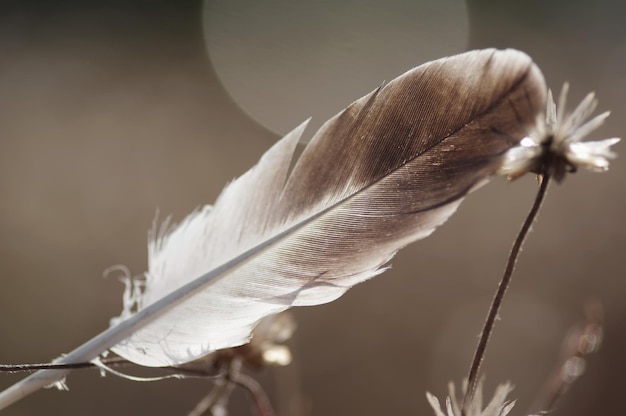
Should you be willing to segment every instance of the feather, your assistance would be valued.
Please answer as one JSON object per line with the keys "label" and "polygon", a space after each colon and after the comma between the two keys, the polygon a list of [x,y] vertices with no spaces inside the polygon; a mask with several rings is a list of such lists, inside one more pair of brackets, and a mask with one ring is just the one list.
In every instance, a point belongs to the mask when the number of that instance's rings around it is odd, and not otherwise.
{"label": "feather", "polygon": [[395,252],[409,243],[426,236],[451,215],[468,191],[497,171],[501,154],[519,142],[544,106],[544,82],[525,55],[517,52],[481,51],[434,62],[415,69],[357,101],[321,127],[288,175],[293,154],[306,122],[272,147],[251,170],[225,188],[216,203],[191,215],[170,232],[161,234],[150,242],[149,270],[138,308],[144,308],[200,276],[277,235],[284,236],[203,289],[194,291],[184,302],[113,348],[114,353],[144,366],[178,365],[201,357],[210,352],[247,343],[254,324],[263,317],[292,307],[332,302],[352,286],[382,272]]}
{"label": "feather", "polygon": [[[180,365],[219,349],[245,344],[258,320],[294,306],[315,305],[333,301],[351,287],[383,272],[396,252],[408,244],[429,235],[452,215],[465,196],[499,171],[506,153],[526,136],[545,107],[546,89],[542,74],[529,57],[520,51],[490,49],[470,52],[426,63],[404,74],[351,104],[317,131],[294,164],[294,152],[307,123],[300,125],[269,149],[254,167],[225,188],[213,207],[206,206],[188,216],[179,225],[154,232],[149,243],[149,264],[143,292],[128,297],[122,314],[109,329],[62,359],[60,363],[93,359],[109,349],[135,363],[146,366]],[[51,383],[64,374],[55,370],[37,373],[30,377]]]}

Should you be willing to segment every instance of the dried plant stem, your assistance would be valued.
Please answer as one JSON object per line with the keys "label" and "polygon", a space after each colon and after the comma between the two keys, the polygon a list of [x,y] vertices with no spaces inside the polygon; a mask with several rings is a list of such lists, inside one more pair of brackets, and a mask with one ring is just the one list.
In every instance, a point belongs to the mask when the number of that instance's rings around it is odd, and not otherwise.
{"label": "dried plant stem", "polygon": [[[97,369],[101,367],[93,362],[80,362],[76,363],[44,363],[22,364],[0,364],[0,372],[16,373],[19,372],[29,372],[41,370],[64,370],[87,369]],[[160,367],[161,370],[165,370],[180,376],[179,378],[223,378],[224,375],[211,368],[200,368],[187,366],[183,367],[169,366],[171,367]],[[129,361],[121,357],[111,357],[98,360],[100,363],[108,367],[138,367],[135,363]],[[152,381],[148,379],[141,381]]]}
{"label": "dried plant stem", "polygon": [[514,268],[522,246],[531,227],[537,215],[547,191],[548,185],[550,181],[550,174],[544,174],[541,179],[541,183],[532,207],[525,220],[515,240],[507,261],[506,268],[491,305],[484,325],[481,334],[470,369],[468,377],[468,384],[467,391],[463,400],[462,411],[462,415],[465,416],[468,405],[472,400],[475,393],[479,378],[480,368],[485,355],[487,345],[489,341],[504,298],[507,290],[510,285]]}
{"label": "dried plant stem", "polygon": [[225,376],[217,378],[213,388],[192,410],[187,416],[197,416],[221,414],[219,409],[224,409],[227,401],[235,385],[230,378],[230,374],[240,372],[242,364],[240,360],[234,360],[229,364],[229,368],[226,369]]}
{"label": "dried plant stem", "polygon": [[566,393],[573,383],[583,375],[586,364],[586,357],[599,349],[603,335],[603,323],[604,309],[602,303],[596,299],[592,299],[586,302],[584,310],[585,316],[584,320],[578,323],[571,329],[563,342],[561,359],[559,364],[545,386],[543,404],[533,406],[542,410],[531,414],[530,416],[548,415],[554,411],[558,400]]}
{"label": "dried plant stem", "polygon": [[[78,363],[48,363],[26,364],[0,364],[0,372],[8,372],[12,373],[17,372],[23,372],[41,370],[57,370],[61,369],[66,370],[73,369],[94,368],[97,366],[91,362],[80,362]],[[102,363],[108,366],[115,366],[128,365],[132,364],[128,360],[118,357],[111,357],[113,358],[101,359]]]}
{"label": "dried plant stem", "polygon": [[[270,401],[260,384],[251,377],[241,372],[242,360],[234,360],[226,371],[215,372],[207,369],[172,367],[163,367],[163,369],[172,371],[182,376],[188,377],[215,378],[215,386],[207,396],[201,401],[196,406],[187,416],[198,416],[206,414],[212,414],[216,407],[224,407],[233,387],[239,387],[248,393],[251,398],[253,408],[258,416],[274,416],[274,412]],[[55,370],[59,369],[68,370],[99,367],[92,362],[57,364],[53,363],[29,364],[18,364],[0,365],[0,372],[17,372],[43,370]],[[127,366],[134,366],[135,364],[121,357],[109,357],[100,361],[108,367]],[[144,381],[153,381],[149,378]]]}
{"label": "dried plant stem", "polygon": [[270,400],[260,384],[253,378],[243,373],[240,372],[233,375],[231,379],[232,382],[243,389],[248,392],[252,399],[254,408],[258,416],[275,416]]}
{"label": "dried plant stem", "polygon": [[274,416],[275,414],[270,401],[261,385],[253,378],[245,374],[241,371],[242,365],[242,360],[236,359],[231,362],[229,367],[223,377],[218,378],[215,382],[215,386],[208,395],[200,401],[187,416],[196,416],[220,414],[219,409],[227,407],[227,401],[234,387],[240,387],[250,395],[252,402],[252,408],[258,416]]}

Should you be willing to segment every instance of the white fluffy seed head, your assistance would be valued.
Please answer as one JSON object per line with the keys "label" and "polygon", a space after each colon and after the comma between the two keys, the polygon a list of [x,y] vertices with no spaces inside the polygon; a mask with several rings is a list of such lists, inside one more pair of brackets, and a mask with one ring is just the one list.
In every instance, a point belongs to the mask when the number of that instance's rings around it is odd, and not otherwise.
{"label": "white fluffy seed head", "polygon": [[514,179],[528,172],[532,172],[540,174],[550,173],[557,181],[561,181],[567,172],[572,172],[579,168],[583,168],[597,172],[607,171],[609,164],[609,160],[617,156],[609,148],[619,142],[620,138],[613,138],[595,141],[581,141],[593,131],[600,127],[610,112],[606,112],[589,119],[598,104],[593,93],[588,94],[571,113],[565,113],[565,106],[568,88],[566,83],[561,92],[558,105],[554,101],[550,90],[547,95],[546,112],[539,117],[528,137],[523,138],[518,146],[511,149],[506,153],[504,161],[499,173]]}

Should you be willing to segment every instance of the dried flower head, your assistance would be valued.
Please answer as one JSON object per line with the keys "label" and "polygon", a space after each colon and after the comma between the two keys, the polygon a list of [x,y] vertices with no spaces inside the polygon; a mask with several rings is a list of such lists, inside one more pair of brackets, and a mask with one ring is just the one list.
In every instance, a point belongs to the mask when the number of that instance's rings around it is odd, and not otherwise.
{"label": "dried flower head", "polygon": [[[468,405],[465,413],[462,413],[461,405],[463,397],[457,398],[454,385],[451,381],[448,386],[449,391],[449,395],[446,399],[446,406],[444,410],[435,396],[428,392],[426,393],[427,399],[435,412],[435,416],[460,416],[463,414],[466,416],[506,416],[512,409],[516,401],[507,400],[507,395],[513,390],[513,386],[509,382],[499,385],[496,389],[494,396],[488,405],[483,409],[482,384],[482,379],[478,384],[476,391],[471,401]],[[463,385],[463,395],[467,389],[467,381]]]}
{"label": "dried flower head", "polygon": [[514,179],[528,172],[534,172],[540,174],[548,173],[558,181],[562,181],[567,172],[574,172],[580,167],[598,172],[607,171],[610,159],[616,156],[609,148],[621,140],[618,137],[596,141],[580,141],[599,127],[608,116],[610,112],[605,112],[589,120],[598,103],[593,93],[588,94],[572,113],[566,114],[565,109],[568,83],[563,86],[559,99],[558,110],[550,90],[548,94],[546,113],[540,117],[530,135],[522,139],[519,145],[508,151],[499,173],[507,175],[510,179]]}
{"label": "dried flower head", "polygon": [[271,315],[262,319],[253,330],[252,337],[249,345],[258,357],[259,365],[281,366],[285,366],[291,363],[292,359],[291,353],[287,345],[281,345],[289,340],[292,336],[296,328],[295,318],[288,312],[284,312],[279,314]]}

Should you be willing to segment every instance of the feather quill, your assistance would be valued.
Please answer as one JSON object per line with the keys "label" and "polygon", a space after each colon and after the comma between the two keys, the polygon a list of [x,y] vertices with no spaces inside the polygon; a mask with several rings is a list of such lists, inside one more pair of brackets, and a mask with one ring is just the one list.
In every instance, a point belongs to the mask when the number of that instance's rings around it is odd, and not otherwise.
{"label": "feather quill", "polygon": [[[206,206],[190,215],[178,225],[155,233],[149,243],[149,265],[142,294],[128,298],[124,312],[109,329],[63,358],[60,362],[90,361],[109,349],[135,363],[146,366],[177,365],[197,359],[213,351],[247,343],[254,325],[262,318],[294,306],[317,305],[335,300],[351,287],[383,272],[396,252],[408,244],[429,235],[452,215],[465,196],[499,171],[506,153],[526,136],[545,107],[546,87],[541,72],[528,56],[519,51],[490,49],[470,52],[426,63],[404,74],[351,104],[319,129],[294,164],[294,151],[302,136],[306,122],[277,142],[252,169],[226,187],[213,207]],[[0,395],[0,407],[65,375],[61,370],[38,372]]]}

